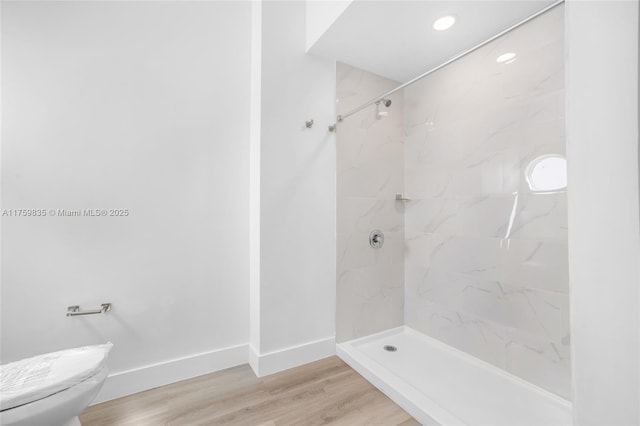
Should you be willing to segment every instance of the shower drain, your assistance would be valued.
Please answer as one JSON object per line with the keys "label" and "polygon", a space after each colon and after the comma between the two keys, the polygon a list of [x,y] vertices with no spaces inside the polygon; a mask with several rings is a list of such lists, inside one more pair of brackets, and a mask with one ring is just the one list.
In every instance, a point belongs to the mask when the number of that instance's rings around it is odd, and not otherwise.
{"label": "shower drain", "polygon": [[397,351],[397,347],[392,345],[386,345],[382,348],[386,351],[393,352]]}

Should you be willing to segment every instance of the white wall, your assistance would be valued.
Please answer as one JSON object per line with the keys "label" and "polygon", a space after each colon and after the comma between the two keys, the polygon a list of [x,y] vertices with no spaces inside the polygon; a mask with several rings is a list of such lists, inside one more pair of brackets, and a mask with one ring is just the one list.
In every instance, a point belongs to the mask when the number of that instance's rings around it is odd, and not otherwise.
{"label": "white wall", "polygon": [[261,174],[260,170],[261,160],[261,93],[262,89],[261,80],[262,45],[262,1],[251,1],[251,113],[249,159],[250,166],[249,175],[249,287],[249,324],[250,365],[257,371],[258,367],[256,358],[260,347],[260,261],[260,225],[261,217],[260,202]]}
{"label": "white wall", "polygon": [[[248,2],[2,2],[2,208],[65,209],[114,208],[129,209],[129,217],[84,217],[2,218],[2,363],[62,348],[112,341],[115,345],[108,363],[113,374],[175,359],[195,356],[201,364],[191,371],[184,359],[178,365],[193,374],[216,368],[215,350],[238,346],[223,364],[245,362],[248,337],[248,181],[251,14]],[[66,306],[78,304],[83,308],[93,308],[104,302],[113,302],[113,311],[107,315],[65,318]],[[174,371],[168,381],[181,376]]]}
{"label": "white wall", "polygon": [[[335,119],[335,62],[305,55],[306,15],[306,2],[269,1],[262,4],[261,158],[260,315],[260,345],[257,356],[272,360],[279,354],[288,360],[282,364],[260,365],[261,374],[333,353],[335,326],[335,141],[326,126]],[[304,354],[297,352],[300,345],[314,349]],[[312,129],[305,128],[305,121],[312,119],[315,123]]]}
{"label": "white wall", "polygon": [[309,50],[315,43],[331,26],[354,0],[306,0],[306,50]]}
{"label": "white wall", "polygon": [[567,123],[569,242],[573,360],[573,391],[575,424],[583,425],[640,425],[640,361],[639,338],[640,236],[638,215],[638,2],[592,2],[568,1],[566,6],[567,76]]}

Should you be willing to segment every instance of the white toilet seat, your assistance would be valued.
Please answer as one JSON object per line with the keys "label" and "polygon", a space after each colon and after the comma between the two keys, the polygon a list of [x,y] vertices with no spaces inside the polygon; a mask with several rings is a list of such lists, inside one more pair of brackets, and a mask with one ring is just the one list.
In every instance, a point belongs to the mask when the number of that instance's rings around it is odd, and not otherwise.
{"label": "white toilet seat", "polygon": [[67,426],[79,424],[77,417],[93,400],[100,390],[108,374],[107,366],[103,366],[96,374],[73,386],[57,393],[29,403],[0,412],[0,424],[4,426],[23,425],[32,426],[36,425]]}
{"label": "white toilet seat", "polygon": [[111,342],[106,344],[82,347],[40,355],[10,363],[0,366],[0,410],[5,410],[20,406],[43,398],[69,388],[96,374],[106,363],[107,356],[112,346]]}
{"label": "white toilet seat", "polygon": [[113,344],[108,343],[103,345],[97,345],[72,349],[41,355],[0,366],[0,424],[4,426],[44,426],[79,425],[78,415],[90,404],[101,388],[108,374],[106,359]]}

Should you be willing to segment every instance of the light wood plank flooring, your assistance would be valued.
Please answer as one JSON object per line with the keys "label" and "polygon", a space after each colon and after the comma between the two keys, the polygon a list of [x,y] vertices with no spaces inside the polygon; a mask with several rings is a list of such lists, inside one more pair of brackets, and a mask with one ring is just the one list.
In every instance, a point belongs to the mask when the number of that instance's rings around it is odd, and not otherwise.
{"label": "light wood plank flooring", "polygon": [[339,425],[420,425],[416,421],[337,357],[332,357],[259,379],[255,377],[249,366],[245,365],[194,378],[89,407],[80,417],[83,426],[104,425],[133,425],[137,426],[154,425],[256,425],[265,426],[330,424]]}

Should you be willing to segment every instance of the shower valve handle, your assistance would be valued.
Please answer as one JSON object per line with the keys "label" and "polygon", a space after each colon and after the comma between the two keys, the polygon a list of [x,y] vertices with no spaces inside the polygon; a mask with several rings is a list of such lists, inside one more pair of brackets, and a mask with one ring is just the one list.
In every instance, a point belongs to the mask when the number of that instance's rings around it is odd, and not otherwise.
{"label": "shower valve handle", "polygon": [[372,248],[380,248],[383,246],[384,242],[384,235],[382,231],[378,230],[374,230],[370,233],[369,238],[369,242]]}

